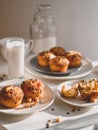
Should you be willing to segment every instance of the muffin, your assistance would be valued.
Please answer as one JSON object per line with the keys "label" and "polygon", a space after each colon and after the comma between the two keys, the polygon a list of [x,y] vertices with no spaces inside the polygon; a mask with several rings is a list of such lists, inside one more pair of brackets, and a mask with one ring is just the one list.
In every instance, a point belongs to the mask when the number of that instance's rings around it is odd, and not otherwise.
{"label": "muffin", "polygon": [[98,80],[94,79],[90,80],[82,80],[78,83],[78,87],[81,97],[85,100],[89,102],[96,102],[96,100],[98,97]]}
{"label": "muffin", "polygon": [[74,85],[70,88],[65,87],[67,86],[62,86],[61,92],[62,96],[69,98],[74,98],[78,96],[78,85],[76,85],[78,84]]}
{"label": "muffin", "polygon": [[27,98],[29,98],[35,101],[38,99],[41,99],[39,98],[43,97],[44,89],[44,85],[40,80],[36,79],[28,79],[24,81],[23,82],[21,85],[21,87],[24,93],[24,96]]}
{"label": "muffin", "polygon": [[65,56],[69,61],[70,63],[69,62],[69,67],[76,67],[81,65],[82,56],[80,52],[74,51],[68,51]]}
{"label": "muffin", "polygon": [[21,88],[17,86],[9,85],[5,86],[5,87],[1,89],[0,94],[0,103],[4,106],[10,108],[14,108],[20,105],[22,102],[24,94]]}
{"label": "muffin", "polygon": [[49,66],[51,71],[58,72],[66,72],[68,68],[69,64],[68,58],[67,60],[66,58],[62,56],[58,56],[54,58],[52,58],[49,62]]}
{"label": "muffin", "polygon": [[49,51],[56,55],[57,56],[65,56],[66,52],[64,48],[60,47],[54,47],[49,50]]}
{"label": "muffin", "polygon": [[49,66],[49,60],[55,57],[56,57],[52,52],[46,51],[42,51],[44,52],[40,52],[37,57],[38,63],[40,66]]}

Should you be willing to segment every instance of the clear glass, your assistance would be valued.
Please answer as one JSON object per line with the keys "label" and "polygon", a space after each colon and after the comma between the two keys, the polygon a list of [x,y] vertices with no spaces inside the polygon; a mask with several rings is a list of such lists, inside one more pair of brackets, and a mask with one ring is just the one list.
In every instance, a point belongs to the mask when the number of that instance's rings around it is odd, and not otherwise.
{"label": "clear glass", "polygon": [[8,64],[8,79],[18,78],[22,78],[24,75],[24,40],[20,39],[11,39],[7,41],[7,54],[8,60],[7,58]]}
{"label": "clear glass", "polygon": [[51,6],[49,5],[40,5],[39,7],[38,5],[38,10],[34,15],[33,19],[33,23],[30,26],[30,37],[33,41],[33,51],[36,55],[37,54],[41,51],[45,50],[49,50],[52,47],[56,46],[56,27],[53,16],[52,17],[51,10]]}

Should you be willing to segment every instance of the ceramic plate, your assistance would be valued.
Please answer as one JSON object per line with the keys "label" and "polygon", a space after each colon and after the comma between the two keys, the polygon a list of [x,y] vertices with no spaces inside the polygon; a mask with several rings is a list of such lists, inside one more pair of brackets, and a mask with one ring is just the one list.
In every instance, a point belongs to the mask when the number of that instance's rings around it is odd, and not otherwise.
{"label": "ceramic plate", "polygon": [[[53,102],[55,97],[54,93],[51,88],[49,88],[46,84],[44,90],[45,91],[44,94],[43,98],[41,99],[41,103],[39,103],[36,105],[29,108],[22,108],[21,110],[22,105],[21,104],[18,108],[20,109],[14,109],[16,108],[10,109],[8,109],[4,107],[1,105],[0,106],[0,112],[3,113],[13,115],[20,115],[33,113],[44,110],[45,109],[50,106]],[[2,86],[11,85],[19,85],[24,81],[21,79],[15,79],[6,81],[0,83],[0,88],[4,87]]]}
{"label": "ceramic plate", "polygon": [[64,85],[68,88],[69,88],[73,85],[71,84],[74,84],[78,82],[78,80],[73,80],[71,81],[67,81],[60,84],[57,88],[57,94],[60,99],[64,102],[71,105],[81,107],[91,107],[95,105],[98,105],[98,101],[95,103],[88,103],[81,98],[79,94],[79,96],[76,97],[78,98],[67,98],[62,96],[61,93],[62,86],[64,86]]}
{"label": "ceramic plate", "polygon": [[83,57],[81,66],[76,68],[70,69],[69,69],[67,73],[58,73],[54,72],[54,73],[49,70],[49,68],[44,69],[44,70],[38,66],[37,61],[36,55],[35,57],[33,54],[29,54],[27,58],[26,56],[25,65],[25,70],[31,74],[33,74],[35,76],[47,79],[60,80],[64,80],[75,79],[80,78],[89,74],[91,71],[93,67],[91,61],[87,58]]}
{"label": "ceramic plate", "polygon": [[33,69],[38,72],[44,74],[52,76],[67,76],[74,73],[75,72],[81,69],[82,66],[71,68],[68,69],[67,72],[54,72],[50,70],[49,65],[48,67],[44,67],[39,65],[37,60],[37,56],[33,57],[30,61],[30,65],[31,64]]}

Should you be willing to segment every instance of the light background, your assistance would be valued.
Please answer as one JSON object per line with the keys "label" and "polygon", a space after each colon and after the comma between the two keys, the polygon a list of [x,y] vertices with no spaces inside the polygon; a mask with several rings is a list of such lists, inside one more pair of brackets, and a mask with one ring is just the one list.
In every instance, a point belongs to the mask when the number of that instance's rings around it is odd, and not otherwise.
{"label": "light background", "polygon": [[29,38],[29,27],[32,21],[33,17],[33,14],[37,11],[36,6],[40,4],[45,3],[51,4],[52,8],[52,12],[56,22],[57,28],[57,45],[59,45],[63,47],[68,50],[76,50],[81,52],[84,56],[89,58],[92,60],[98,60],[98,0],[0,0],[0,39],[5,37],[12,36],[17,36],[27,38]]}

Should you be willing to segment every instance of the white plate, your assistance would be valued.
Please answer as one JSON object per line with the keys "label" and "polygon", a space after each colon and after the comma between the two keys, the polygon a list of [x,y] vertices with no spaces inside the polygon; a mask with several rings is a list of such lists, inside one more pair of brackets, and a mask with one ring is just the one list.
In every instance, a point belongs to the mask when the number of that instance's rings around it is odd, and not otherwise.
{"label": "white plate", "polygon": [[78,69],[72,73],[68,75],[64,74],[66,75],[59,75],[61,76],[57,75],[52,75],[54,76],[50,75],[41,73],[40,72],[35,70],[35,68],[34,70],[35,65],[34,68],[30,62],[35,56],[32,54],[30,54],[26,57],[25,62],[25,70],[29,73],[35,76],[47,79],[58,80],[64,80],[75,79],[80,78],[89,74],[89,72],[90,74],[93,68],[91,61],[87,58],[83,57],[82,62],[81,68],[80,66],[79,69]]}
{"label": "white plate", "polygon": [[[46,84],[44,89],[45,93],[44,91],[44,97],[41,99],[43,102],[31,107],[31,108],[16,109],[12,108],[13,109],[8,109],[4,107],[1,105],[0,106],[0,112],[3,113],[13,115],[20,115],[33,113],[44,110],[45,109],[51,105],[54,101],[55,97],[55,95],[51,88],[49,88]],[[8,80],[0,83],[0,88],[4,87],[2,86],[11,85],[20,85],[23,81],[23,79],[15,79],[11,80]]]}
{"label": "white plate", "polygon": [[49,66],[44,67],[39,65],[38,63],[37,56],[33,57],[30,61],[30,63],[33,69],[38,72],[44,74],[52,76],[67,76],[71,74],[75,74],[74,73],[82,68],[82,66],[80,66],[72,68],[68,68],[67,72],[54,72],[50,70]]}
{"label": "white plate", "polygon": [[64,102],[71,105],[81,107],[91,107],[95,105],[98,105],[98,101],[95,103],[87,103],[86,101],[82,100],[83,99],[79,97],[75,98],[67,98],[62,96],[61,93],[62,86],[64,86],[64,85],[68,88],[69,88],[73,85],[71,84],[74,84],[78,82],[78,80],[73,80],[71,81],[67,81],[60,84],[57,88],[57,94],[60,99]]}

